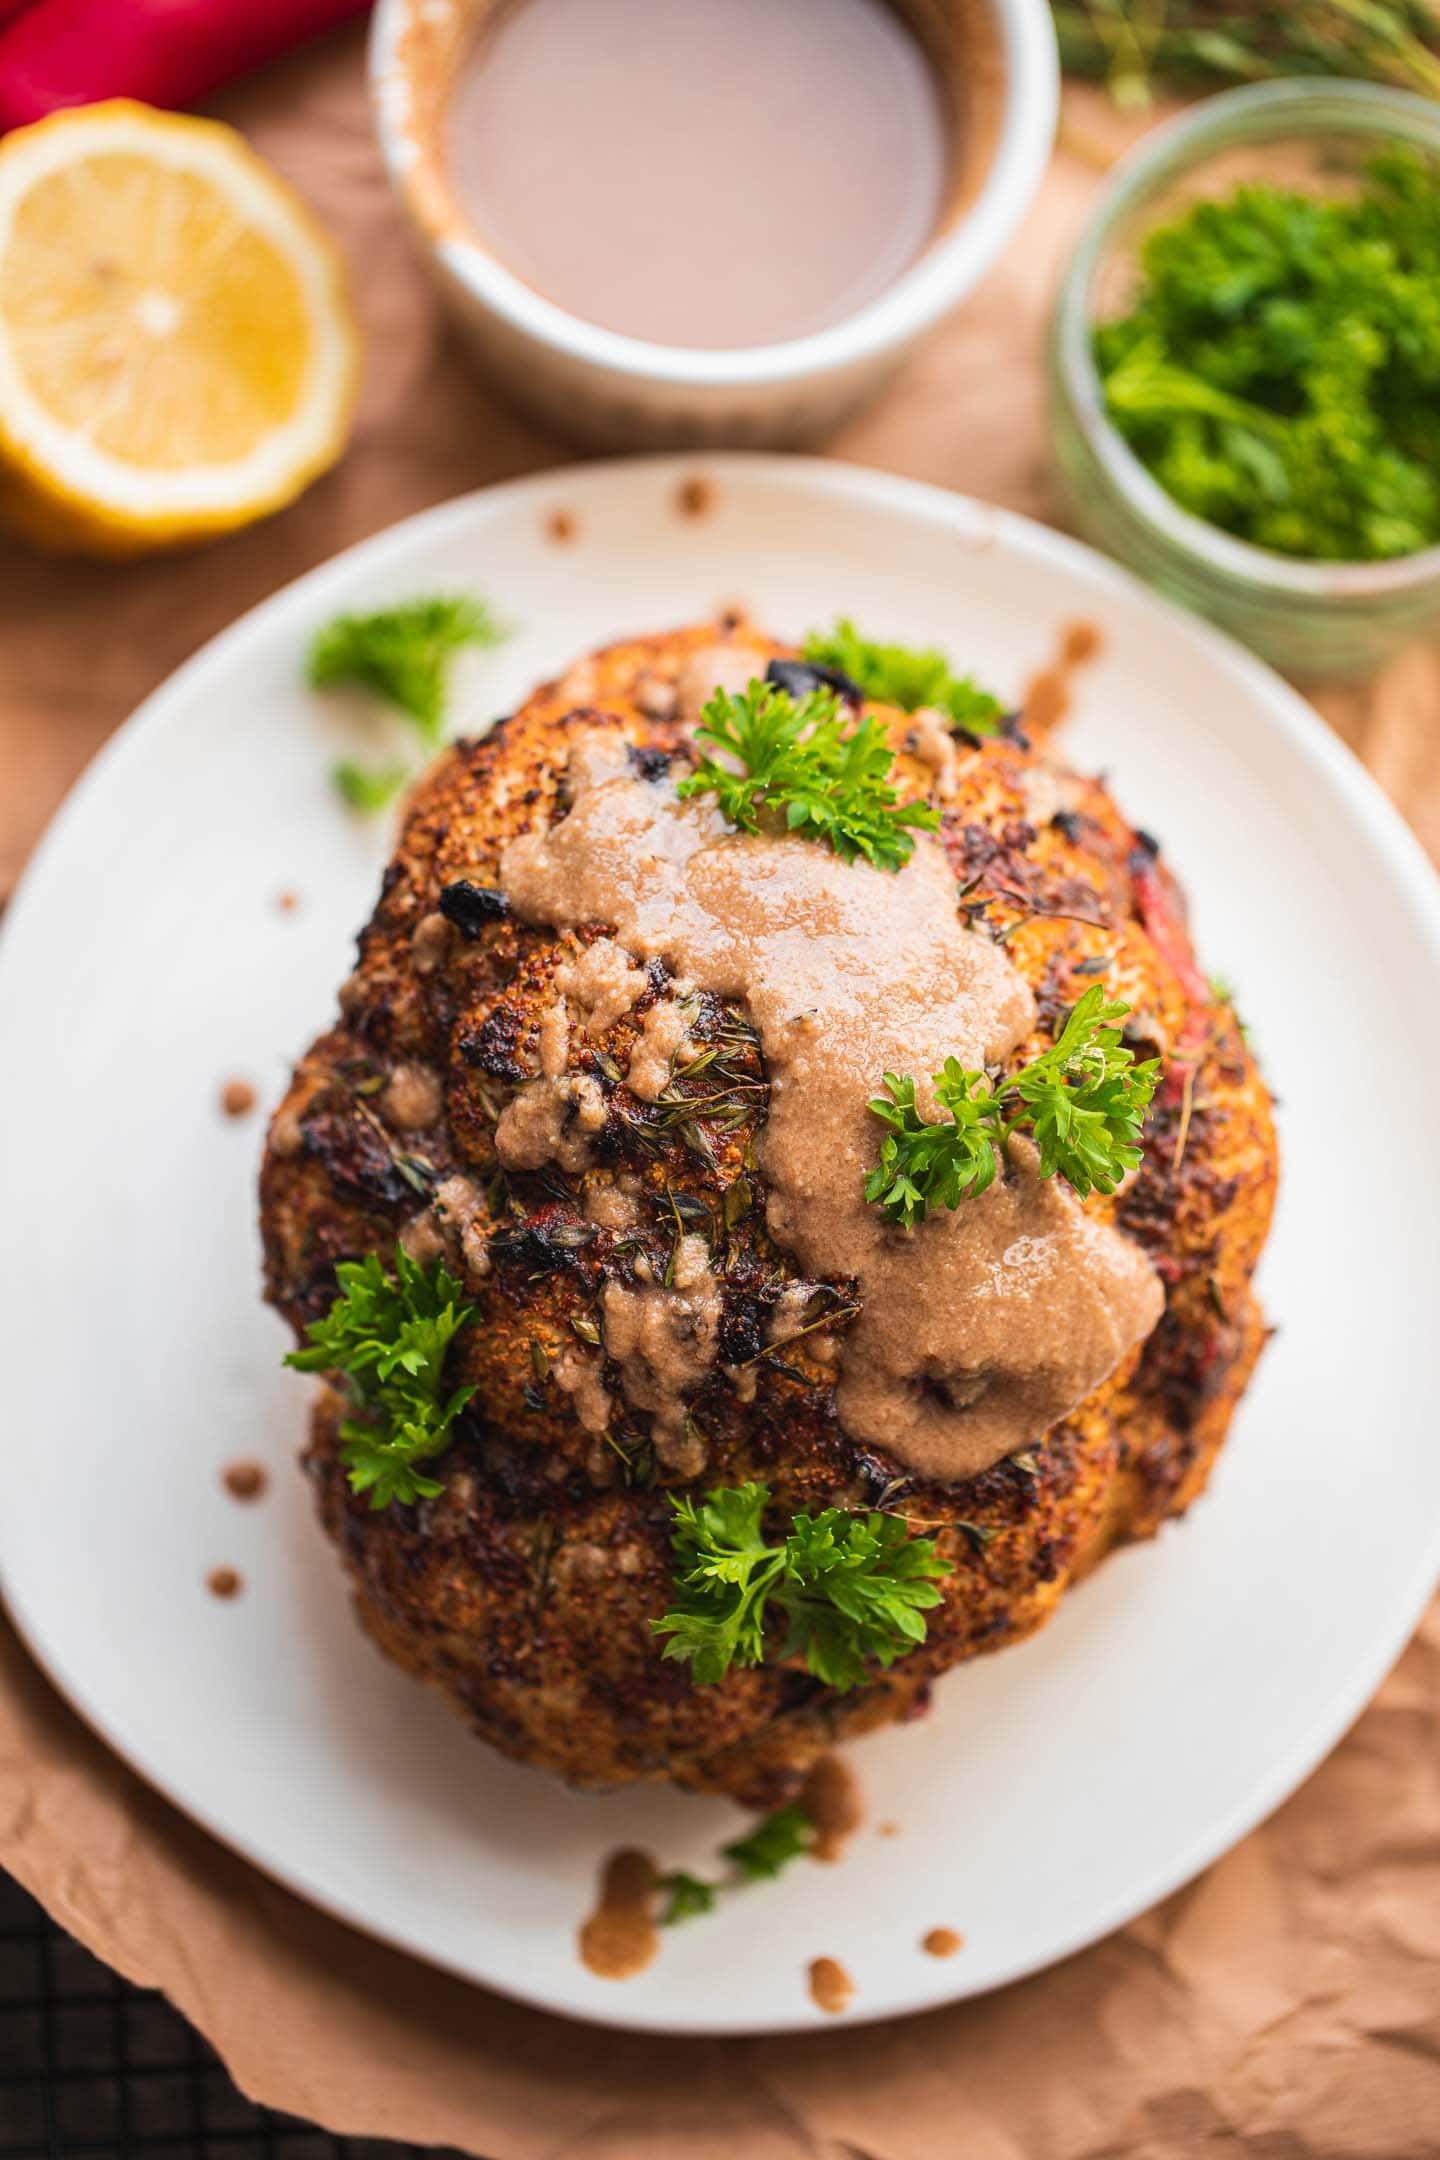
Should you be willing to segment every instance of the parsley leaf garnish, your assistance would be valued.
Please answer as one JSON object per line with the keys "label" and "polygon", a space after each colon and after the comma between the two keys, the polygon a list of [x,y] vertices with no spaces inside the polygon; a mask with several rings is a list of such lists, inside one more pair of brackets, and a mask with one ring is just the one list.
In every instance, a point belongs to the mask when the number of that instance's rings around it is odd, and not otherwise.
{"label": "parsley leaf garnish", "polygon": [[466,1386],[442,1395],[443,1366],[453,1339],[472,1316],[474,1307],[461,1304],[462,1287],[439,1262],[422,1269],[397,1245],[395,1278],[388,1276],[377,1254],[336,1266],[339,1293],[327,1314],[308,1326],[309,1347],[290,1353],[284,1363],[297,1369],[339,1376],[354,1414],[341,1422],[342,1455],[353,1490],[369,1494],[372,1509],[439,1494],[443,1488],[416,1466],[444,1451],[455,1420],[476,1390]]}
{"label": "parsley leaf garnish", "polygon": [[734,1863],[746,1881],[775,1879],[791,1861],[809,1851],[815,1843],[815,1825],[800,1805],[792,1803],[766,1816],[748,1836],[722,1847],[722,1856]]}
{"label": "parsley leaf garnish", "polygon": [[721,1893],[755,1882],[776,1879],[791,1862],[812,1850],[816,1840],[815,1825],[802,1806],[793,1802],[764,1817],[747,1836],[721,1847],[721,1857],[732,1864],[730,1879],[711,1882],[680,1869],[659,1876],[656,1887],[666,1899],[659,1915],[660,1925],[674,1925],[713,1911]]}
{"label": "parsley leaf garnish", "polygon": [[969,678],[955,675],[945,654],[936,648],[913,648],[863,638],[849,619],[840,619],[830,632],[810,632],[802,645],[803,657],[813,665],[832,667],[847,676],[870,699],[910,711],[931,707],[946,714],[953,727],[972,735],[991,736],[999,733],[1004,711],[999,701]]}
{"label": "parsley leaf garnish", "polygon": [[841,719],[839,700],[829,691],[813,691],[798,702],[776,685],[754,680],[739,697],[719,690],[704,708],[697,739],[721,754],[723,762],[706,755],[676,790],[681,797],[713,792],[728,824],[752,833],[761,830],[762,812],[780,813],[788,831],[826,842],[848,863],[862,854],[879,867],[897,871],[914,852],[910,828],[932,831],[939,827],[938,811],[920,802],[901,804],[889,780],[895,757],[880,720],[870,715],[851,725]]}
{"label": "parsley leaf garnish", "polygon": [[666,1900],[659,1914],[659,1924],[666,1926],[707,1914],[714,1909],[721,1885],[711,1884],[682,1869],[659,1876],[656,1887],[664,1894]]}
{"label": "parsley leaf garnish", "polygon": [[651,1627],[669,1638],[663,1655],[690,1663],[697,1684],[718,1682],[733,1664],[755,1667],[766,1657],[766,1621],[775,1615],[785,1623],[785,1635],[771,1649],[779,1657],[801,1654],[810,1672],[841,1693],[863,1681],[870,1659],[887,1666],[926,1639],[924,1611],[942,1602],[934,1583],[951,1571],[929,1538],[910,1536],[903,1519],[875,1512],[855,1513],[833,1508],[792,1517],[789,1533],[779,1545],[766,1540],[762,1518],[771,1494],[764,1483],[751,1482],[739,1487],[716,1489],[699,1504],[683,1494],[674,1498],[673,1548],[676,1606]]}
{"label": "parsley leaf garnish", "polygon": [[308,651],[307,678],[314,689],[353,684],[370,690],[409,715],[429,748],[440,743],[450,668],[456,654],[467,646],[490,647],[502,642],[506,633],[482,602],[464,594],[423,597],[366,615],[342,614],[316,634]]}
{"label": "parsley leaf garnish", "polygon": [[350,806],[363,814],[372,814],[386,807],[405,785],[408,776],[404,767],[370,768],[351,760],[340,760],[332,767],[331,778],[338,792]]}
{"label": "parsley leaf garnish", "polygon": [[1106,1001],[1104,987],[1095,983],[1074,1006],[1057,1041],[1031,1063],[994,1086],[984,1073],[965,1070],[952,1057],[932,1082],[945,1119],[927,1120],[918,1111],[913,1077],[885,1074],[888,1097],[874,1097],[867,1107],[889,1128],[865,1188],[865,1197],[907,1228],[923,1221],[934,1207],[954,1208],[991,1185],[1000,1168],[1004,1142],[1011,1132],[1027,1127],[1039,1149],[1041,1176],[1062,1175],[1083,1200],[1093,1189],[1109,1194],[1141,1159],[1138,1140],[1160,1074],[1157,1058],[1137,1065],[1115,1025],[1131,1008]]}

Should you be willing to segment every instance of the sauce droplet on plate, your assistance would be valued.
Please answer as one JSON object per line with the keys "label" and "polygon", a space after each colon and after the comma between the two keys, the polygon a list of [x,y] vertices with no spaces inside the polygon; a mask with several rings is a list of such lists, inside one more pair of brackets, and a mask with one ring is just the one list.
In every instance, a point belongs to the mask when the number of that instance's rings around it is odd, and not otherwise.
{"label": "sauce droplet on plate", "polygon": [[614,1980],[629,1978],[649,1965],[659,1948],[659,1935],[651,1907],[657,1873],[648,1853],[624,1847],[609,1856],[602,1873],[599,1903],[580,1929],[579,1944],[581,1960],[598,1977]]}
{"label": "sauce droplet on plate", "polygon": [[927,1954],[939,1958],[947,1958],[955,1954],[963,1945],[964,1938],[954,1930],[944,1927],[936,1927],[929,1930],[922,1940],[922,1947]]}
{"label": "sauce droplet on plate", "polygon": [[692,519],[698,519],[706,515],[713,505],[714,493],[712,484],[701,476],[692,476],[680,484],[676,491],[676,508],[682,516]]}
{"label": "sauce droplet on plate", "polygon": [[812,1768],[800,1798],[799,1804],[817,1830],[812,1850],[814,1858],[828,1863],[839,1860],[851,1835],[864,1823],[863,1793],[850,1766],[841,1756],[830,1754],[821,1757]]}
{"label": "sauce droplet on plate", "polygon": [[261,1464],[251,1461],[238,1461],[227,1466],[223,1473],[223,1482],[227,1490],[234,1499],[248,1502],[262,1496],[268,1485],[268,1474]]}
{"label": "sauce droplet on plate", "polygon": [[230,1600],[238,1596],[243,1587],[243,1581],[238,1572],[232,1568],[223,1566],[212,1569],[205,1582],[210,1593],[220,1600]]}
{"label": "sauce droplet on plate", "polygon": [[836,1960],[830,1957],[821,1957],[812,1961],[809,1967],[809,1992],[816,2006],[829,2015],[840,2014],[849,2007],[855,1992],[854,1984],[845,1968]]}
{"label": "sauce droplet on plate", "polygon": [[1056,661],[1032,677],[1024,693],[1021,710],[1022,725],[1037,736],[1043,736],[1054,730],[1069,713],[1071,698],[1071,677],[1073,672],[1096,658],[1102,647],[1102,634],[1096,626],[1084,621],[1075,621],[1062,627]]}
{"label": "sauce droplet on plate", "polygon": [[257,1099],[256,1091],[250,1083],[241,1079],[231,1079],[225,1083],[221,1091],[221,1106],[226,1116],[235,1119],[248,1115],[254,1109]]}

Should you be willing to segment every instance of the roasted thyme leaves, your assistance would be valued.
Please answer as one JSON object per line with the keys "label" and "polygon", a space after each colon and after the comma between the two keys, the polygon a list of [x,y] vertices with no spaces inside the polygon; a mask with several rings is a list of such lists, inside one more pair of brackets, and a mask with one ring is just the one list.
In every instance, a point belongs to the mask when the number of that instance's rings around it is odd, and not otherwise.
{"label": "roasted thyme leaves", "polygon": [[1263,549],[1309,560],[1352,561],[1398,558],[1440,541],[1440,170],[1417,152],[1399,149],[1372,159],[1355,194],[1334,199],[1270,185],[1244,184],[1222,199],[1201,201],[1148,234],[1138,254],[1142,282],[1130,311],[1095,328],[1094,349],[1110,419],[1162,487],[1187,511]]}

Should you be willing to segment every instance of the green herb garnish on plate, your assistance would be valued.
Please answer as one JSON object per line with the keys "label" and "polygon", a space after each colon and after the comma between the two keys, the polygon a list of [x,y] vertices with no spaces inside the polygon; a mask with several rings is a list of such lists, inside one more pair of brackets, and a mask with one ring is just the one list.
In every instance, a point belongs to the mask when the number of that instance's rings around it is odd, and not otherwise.
{"label": "green herb garnish on plate", "polygon": [[665,1899],[659,1914],[659,1923],[664,1926],[674,1925],[710,1913],[714,1908],[722,1885],[703,1880],[684,1870],[675,1870],[658,1876],[656,1887]]}
{"label": "green herb garnish on plate", "polygon": [[864,638],[847,618],[839,620],[831,631],[808,633],[802,647],[804,658],[812,664],[832,668],[847,676],[869,699],[910,711],[929,708],[943,712],[955,729],[974,736],[993,736],[999,732],[1005,712],[998,699],[968,678],[955,675],[945,654],[936,648],[913,648]]}
{"label": "green herb garnish on plate", "polygon": [[414,722],[427,746],[439,746],[450,670],[456,654],[467,647],[494,647],[507,635],[481,601],[465,594],[424,596],[369,614],[342,614],[316,634],[308,651],[307,678],[314,689],[356,684],[399,708]]}
{"label": "green herb garnish on plate", "polygon": [[815,1825],[802,1806],[792,1802],[763,1818],[747,1836],[722,1847],[722,1855],[736,1865],[744,1881],[774,1880],[793,1860],[812,1850],[816,1837]]}
{"label": "green herb garnish on plate", "polygon": [[[306,675],[310,687],[322,690],[345,686],[364,688],[405,715],[429,750],[440,747],[451,671],[456,656],[466,647],[487,648],[502,643],[508,632],[498,624],[484,603],[466,594],[424,596],[367,614],[342,614],[314,634],[307,654]],[[332,783],[350,807],[368,815],[383,809],[400,791],[410,775],[401,767],[372,768],[346,758],[332,767]]]}
{"label": "green herb garnish on plate", "polygon": [[771,1495],[766,1484],[754,1483],[714,1490],[699,1504],[684,1495],[673,1498],[675,1606],[651,1627],[668,1638],[663,1655],[690,1663],[697,1684],[714,1684],[730,1670],[800,1653],[813,1676],[843,1693],[864,1680],[871,1660],[887,1666],[926,1639],[924,1612],[942,1602],[936,1582],[952,1571],[929,1537],[912,1537],[903,1518],[876,1512],[853,1513],[838,1509],[792,1516],[789,1531],[778,1543],[767,1539],[762,1520]]}
{"label": "green herb garnish on plate", "polygon": [[286,1364],[300,1370],[337,1376],[352,1408],[340,1428],[342,1456],[353,1491],[368,1494],[372,1509],[438,1495],[444,1488],[417,1467],[447,1448],[456,1418],[475,1392],[471,1386],[444,1393],[443,1370],[452,1342],[474,1312],[462,1302],[462,1287],[439,1262],[421,1268],[397,1245],[394,1277],[387,1274],[377,1254],[336,1266],[339,1292],[328,1313],[307,1328],[309,1347],[288,1354]]}
{"label": "green herb garnish on plate", "polygon": [[349,759],[339,761],[331,768],[331,777],[336,790],[350,807],[366,815],[374,814],[387,806],[403,789],[409,776],[404,767],[371,768]]}
{"label": "green herb garnish on plate", "polygon": [[1254,182],[1200,203],[1148,233],[1139,251],[1140,284],[1131,308],[1094,329],[1094,351],[1110,419],[1154,478],[1186,511],[1253,545],[1287,556],[1326,561],[1391,560],[1440,542],[1440,165],[1398,149],[1372,159],[1355,193],[1332,198]]}
{"label": "green herb garnish on plate", "polygon": [[919,1113],[913,1077],[885,1074],[888,1095],[872,1098],[868,1107],[888,1129],[864,1194],[893,1220],[912,1228],[937,1207],[952,1209],[989,1188],[1001,1168],[1004,1143],[1012,1132],[1027,1130],[1039,1149],[1041,1176],[1061,1175],[1083,1199],[1094,1189],[1109,1194],[1140,1160],[1139,1137],[1159,1075],[1159,1060],[1137,1064],[1114,1024],[1130,1011],[1127,1005],[1107,1002],[1103,986],[1097,983],[1076,1003],[1055,1043],[1035,1060],[997,1084],[950,1059],[932,1081],[944,1118],[928,1120]]}
{"label": "green herb garnish on plate", "polygon": [[827,691],[814,691],[798,701],[778,686],[756,680],[739,697],[719,690],[704,707],[696,740],[718,755],[706,755],[676,790],[682,798],[713,793],[728,824],[756,833],[767,816],[779,819],[789,832],[828,843],[848,863],[862,855],[878,867],[893,871],[903,866],[913,851],[913,830],[938,830],[939,812],[920,801],[901,803],[890,781],[895,756],[881,723],[872,716],[852,722],[842,716],[839,698]]}
{"label": "green herb garnish on plate", "polygon": [[660,1925],[674,1925],[712,1912],[723,1893],[756,1882],[774,1880],[796,1859],[813,1850],[816,1840],[815,1824],[800,1805],[792,1802],[761,1819],[751,1832],[721,1848],[721,1856],[733,1865],[729,1879],[716,1881],[699,1878],[684,1869],[660,1875],[656,1886],[666,1898],[659,1915]]}

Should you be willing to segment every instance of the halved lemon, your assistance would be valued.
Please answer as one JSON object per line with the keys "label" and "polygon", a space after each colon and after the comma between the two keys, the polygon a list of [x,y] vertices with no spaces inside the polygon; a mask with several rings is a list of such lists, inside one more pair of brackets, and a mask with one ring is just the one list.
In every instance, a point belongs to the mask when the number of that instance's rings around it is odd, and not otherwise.
{"label": "halved lemon", "polygon": [[358,367],[358,339],[339,253],[299,200],[229,127],[118,100],[57,113],[0,141],[0,519],[45,545],[91,553],[129,554],[178,545],[250,522],[290,501],[341,453],[348,433]]}

